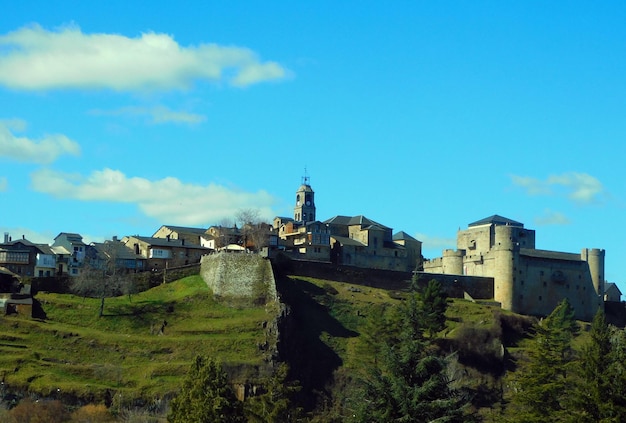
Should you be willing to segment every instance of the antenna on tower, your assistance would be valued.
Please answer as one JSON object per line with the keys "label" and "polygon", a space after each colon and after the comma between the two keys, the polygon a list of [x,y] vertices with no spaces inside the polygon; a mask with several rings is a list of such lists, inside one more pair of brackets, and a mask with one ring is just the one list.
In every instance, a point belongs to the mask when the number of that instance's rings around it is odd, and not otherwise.
{"label": "antenna on tower", "polygon": [[310,185],[310,177],[308,176],[306,167],[305,165],[304,171],[304,175],[302,178],[302,184],[308,186]]}

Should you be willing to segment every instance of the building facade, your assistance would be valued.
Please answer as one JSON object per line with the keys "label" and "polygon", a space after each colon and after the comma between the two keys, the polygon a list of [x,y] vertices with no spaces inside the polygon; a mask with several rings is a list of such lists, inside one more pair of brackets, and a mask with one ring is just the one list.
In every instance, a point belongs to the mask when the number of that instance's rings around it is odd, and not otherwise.
{"label": "building facade", "polygon": [[287,217],[275,217],[273,223],[274,230],[278,236],[278,249],[291,257],[296,259],[329,262],[334,264],[367,268],[409,272],[421,268],[421,242],[403,232],[393,235],[392,229],[361,215],[357,216],[336,216],[325,221],[316,220],[317,215],[314,192],[309,183],[309,179],[306,175],[296,192],[293,218]]}
{"label": "building facade", "polygon": [[494,277],[494,300],[500,303],[503,308],[520,314],[547,315],[566,297],[576,312],[577,319],[590,321],[603,304],[604,284],[604,250],[584,248],[579,254],[535,249],[535,230],[526,229],[522,223],[501,216],[495,215],[469,224],[467,230],[460,230],[457,234],[457,250],[444,250],[442,257],[424,261],[424,271],[432,273],[490,277]]}

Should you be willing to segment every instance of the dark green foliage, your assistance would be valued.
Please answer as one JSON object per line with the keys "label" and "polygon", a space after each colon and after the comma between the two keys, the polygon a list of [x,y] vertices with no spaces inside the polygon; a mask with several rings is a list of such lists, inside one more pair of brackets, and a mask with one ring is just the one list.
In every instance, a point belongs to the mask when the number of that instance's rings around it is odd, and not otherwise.
{"label": "dark green foliage", "polygon": [[246,403],[246,413],[249,422],[264,423],[278,423],[295,421],[301,413],[301,410],[296,408],[291,401],[292,395],[300,390],[300,386],[295,382],[288,381],[287,378],[289,368],[285,363],[278,366],[274,375],[266,381],[265,388],[266,392],[260,395],[250,398]]}
{"label": "dark green foliage", "polygon": [[624,339],[623,331],[616,331],[606,323],[604,313],[600,308],[593,320],[590,333],[590,340],[582,349],[581,356],[576,368],[579,379],[573,386],[573,393],[570,409],[580,422],[614,422],[626,420],[626,383],[623,360]]}
{"label": "dark green foliage", "polygon": [[421,303],[421,309],[423,326],[431,338],[435,336],[439,332],[445,328],[446,319],[445,315],[448,305],[447,293],[443,290],[440,281],[432,279],[424,289],[419,292]]}
{"label": "dark green foliage", "polygon": [[536,422],[559,421],[566,417],[568,400],[567,389],[571,381],[571,377],[568,373],[569,366],[573,358],[571,344],[573,337],[578,331],[578,327],[573,310],[566,298],[557,306],[553,312],[536,327],[536,333],[533,347],[528,351],[528,362],[522,363],[516,373],[515,384],[515,392],[509,411],[516,422]]}
{"label": "dark green foliage", "polygon": [[227,376],[220,364],[213,360],[202,356],[197,356],[194,361],[186,377],[181,390],[177,397],[172,400],[168,421],[172,423],[186,423],[193,422],[198,423],[221,422],[244,422],[243,405],[235,396],[228,383]]}
{"label": "dark green foliage", "polygon": [[464,422],[472,420],[464,411],[467,402],[451,386],[447,374],[446,360],[438,355],[436,349],[424,335],[423,317],[425,313],[424,304],[419,294],[411,294],[403,305],[399,309],[394,324],[399,330],[396,336],[387,337],[381,365],[374,369],[365,384],[364,397],[358,412],[359,421],[368,422],[428,422],[432,421],[449,422]]}

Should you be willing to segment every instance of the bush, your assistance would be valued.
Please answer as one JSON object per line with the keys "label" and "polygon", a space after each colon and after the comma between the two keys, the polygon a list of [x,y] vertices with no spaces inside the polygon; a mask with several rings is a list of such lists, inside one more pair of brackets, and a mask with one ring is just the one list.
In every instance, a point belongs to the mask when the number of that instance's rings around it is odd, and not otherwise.
{"label": "bush", "polygon": [[15,407],[7,413],[8,415],[7,423],[61,423],[67,421],[68,414],[63,404],[57,400],[47,401],[49,400],[36,401],[26,398]]}
{"label": "bush", "polygon": [[113,422],[114,418],[103,404],[97,405],[92,404],[88,404],[80,408],[73,413],[72,413],[70,421],[74,423],[96,423]]}
{"label": "bush", "polygon": [[462,325],[459,329],[452,343],[453,348],[458,352],[459,361],[463,364],[477,369],[484,373],[499,374],[504,370],[503,365],[503,346],[501,340],[501,330],[499,325],[488,328],[479,328],[467,325]]}

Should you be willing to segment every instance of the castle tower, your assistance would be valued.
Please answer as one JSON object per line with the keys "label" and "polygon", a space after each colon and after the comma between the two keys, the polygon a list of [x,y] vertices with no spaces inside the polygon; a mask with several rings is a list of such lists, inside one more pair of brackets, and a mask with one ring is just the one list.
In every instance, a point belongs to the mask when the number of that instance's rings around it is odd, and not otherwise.
{"label": "castle tower", "polygon": [[515,240],[514,234],[517,228],[512,226],[502,225],[498,225],[494,227],[495,233],[494,245],[492,250],[495,258],[494,281],[494,299],[501,303],[501,307],[506,310],[510,310],[516,312],[521,306],[522,301],[519,295],[524,295],[516,291],[516,283],[515,272],[517,265],[519,250],[519,245]]}
{"label": "castle tower", "polygon": [[301,185],[296,192],[296,204],[294,208],[294,221],[304,223],[311,222],[316,220],[316,209],[314,199],[314,192],[310,185],[309,178],[306,174],[306,169],[305,171],[305,176],[303,176]]}
{"label": "castle tower", "polygon": [[584,248],[581,252],[581,259],[588,262],[589,269],[591,278],[598,301],[599,306],[603,306],[604,286],[604,276],[605,250],[596,248],[590,249]]}
{"label": "castle tower", "polygon": [[465,250],[454,250],[448,249],[443,251],[442,262],[442,273],[447,274],[461,275],[464,274],[463,269],[463,258],[466,252]]}

